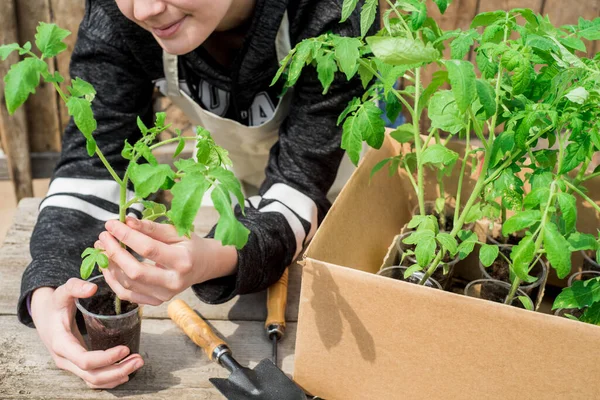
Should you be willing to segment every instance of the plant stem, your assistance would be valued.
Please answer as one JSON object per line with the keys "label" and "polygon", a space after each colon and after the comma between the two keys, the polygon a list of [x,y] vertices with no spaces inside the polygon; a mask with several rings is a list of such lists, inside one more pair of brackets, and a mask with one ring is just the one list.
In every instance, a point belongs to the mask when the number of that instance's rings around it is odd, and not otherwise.
{"label": "plant stem", "polygon": [[[403,97],[398,90],[392,88],[391,91],[404,106],[411,115],[415,114],[413,109],[410,105]],[[383,82],[383,78],[375,69],[374,70],[370,64],[361,58],[357,61],[372,73],[374,77],[378,79],[382,82]]]}
{"label": "plant stem", "polygon": [[578,194],[587,202],[599,212],[600,212],[600,206],[583,192],[575,186],[566,180],[562,181],[572,190],[576,193]]}
{"label": "plant stem", "polygon": [[455,211],[453,221],[457,221],[459,217],[461,196],[462,192],[463,179],[466,168],[468,158],[471,152],[470,139],[470,126],[471,122],[470,118],[467,122],[466,134],[465,139],[465,151],[462,162],[460,174],[458,178],[458,183],[457,188],[456,197]]}
{"label": "plant stem", "polygon": [[418,188],[408,164],[408,163],[406,160],[406,158],[403,158],[404,165],[407,172],[407,175],[416,193],[417,191],[418,193]]}
{"label": "plant stem", "polygon": [[182,139],[186,141],[196,141],[197,139],[196,137],[184,136],[180,136],[182,137],[171,138],[155,144],[151,146],[149,146],[150,150],[153,150],[159,147],[172,143],[177,142],[181,139]]}
{"label": "plant stem", "polygon": [[420,118],[419,105],[421,93],[421,68],[417,67],[415,70],[415,100],[413,117],[414,137],[415,149],[417,165],[417,184],[418,188],[417,195],[420,213],[421,215],[425,215],[424,190],[424,168],[421,161],[422,157],[422,144],[420,134],[420,126],[419,128]]}

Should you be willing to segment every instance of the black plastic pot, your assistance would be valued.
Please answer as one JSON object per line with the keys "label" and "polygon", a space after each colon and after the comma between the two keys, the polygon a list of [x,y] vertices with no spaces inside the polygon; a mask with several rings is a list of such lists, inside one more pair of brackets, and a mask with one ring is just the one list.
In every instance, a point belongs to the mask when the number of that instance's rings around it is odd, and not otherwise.
{"label": "black plastic pot", "polygon": [[115,295],[102,275],[90,279],[89,281],[97,285],[98,289],[95,295],[90,298],[76,300],[76,306],[82,312],[90,342],[91,350],[106,350],[121,345],[127,346],[130,350],[130,354],[139,353],[142,315],[142,308],[138,305],[122,300],[122,311],[121,315],[115,315],[114,306]]}

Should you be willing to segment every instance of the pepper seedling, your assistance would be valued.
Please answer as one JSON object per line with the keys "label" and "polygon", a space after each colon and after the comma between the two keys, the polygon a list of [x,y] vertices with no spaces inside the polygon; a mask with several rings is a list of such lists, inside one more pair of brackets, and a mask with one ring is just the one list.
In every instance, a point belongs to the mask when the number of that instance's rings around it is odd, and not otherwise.
{"label": "pepper seedling", "polygon": [[[294,85],[307,65],[315,66],[325,94],[330,90],[336,73],[343,73],[347,79],[360,79],[365,92],[350,102],[338,119],[343,128],[341,146],[354,163],[358,163],[363,142],[376,149],[382,146],[385,135],[383,112],[375,103],[385,99],[387,117],[393,121],[403,109],[410,121],[392,132],[391,137],[411,150],[382,161],[373,168],[373,174],[387,166],[391,175],[403,168],[415,192],[420,213],[408,225],[416,231],[404,240],[415,244],[416,265],[409,273],[425,270],[421,285],[435,272],[446,253],[464,259],[478,243],[473,232],[462,230],[465,223],[502,218],[504,235],[525,230],[526,234],[510,253],[512,287],[505,303],[510,304],[521,282],[536,280],[528,274],[540,258],[545,256],[562,279],[571,271],[570,252],[585,249],[597,250],[596,237],[576,231],[577,211],[575,193],[600,212],[600,207],[585,195],[584,182],[600,174],[586,172],[593,155],[600,147],[600,58],[580,56],[588,47],[583,40],[596,41],[600,39],[600,18],[590,22],[580,18],[577,25],[555,27],[549,19],[524,8],[487,12],[476,15],[468,29],[444,31],[428,13],[427,0],[385,0],[389,8],[382,14],[383,28],[373,35],[368,35],[376,16],[377,0],[366,0],[360,9],[361,37],[344,37],[331,33],[301,41],[283,61],[274,82],[283,77],[286,88]],[[456,205],[451,232],[440,231],[438,224],[425,217],[425,168],[432,168],[436,173],[440,196],[436,201],[436,209],[442,216],[445,205],[453,198]],[[454,174],[457,163],[460,167],[456,194],[446,195],[443,183],[444,177]],[[481,243],[480,257],[488,266],[499,253],[496,245]],[[357,10],[358,0],[344,0],[341,23]],[[463,193],[463,181],[469,165],[475,182],[471,193]],[[463,158],[447,145],[457,136],[465,141]],[[438,68],[429,83],[423,82],[424,69],[431,66]],[[443,15],[449,5],[450,0],[433,0]],[[428,119],[430,129],[421,130],[423,119]],[[394,86],[400,78],[405,87],[398,89]],[[527,195],[524,189],[526,183],[533,189]],[[476,147],[471,138],[473,133],[477,140]],[[507,218],[507,209],[514,214]]]}
{"label": "pepper seedling", "polygon": [[[88,155],[98,157],[120,188],[119,211],[119,221],[124,222],[128,209],[136,203],[142,203],[145,208],[143,218],[151,220],[160,219],[175,226],[179,234],[189,236],[193,231],[193,221],[201,205],[204,194],[211,190],[211,200],[220,215],[214,237],[225,245],[232,245],[239,249],[246,244],[249,232],[236,218],[232,206],[232,198],[236,198],[241,209],[244,213],[244,198],[240,183],[228,167],[233,166],[226,150],[216,145],[209,132],[198,126],[196,137],[185,137],[177,130],[177,137],[157,142],[158,135],[170,127],[165,125],[166,113],[157,113],[154,127],[147,127],[138,116],[137,123],[141,133],[141,138],[131,145],[126,140],[121,154],[128,162],[125,172],[120,176],[109,163],[97,143],[93,133],[97,127],[92,105],[97,93],[91,84],[79,78],[75,78],[64,92],[59,84],[65,81],[58,71],[51,73],[47,62],[68,48],[63,41],[71,33],[55,25],[41,22],[37,28],[35,43],[40,55],[35,54],[29,41],[22,46],[16,43],[0,45],[0,56],[4,62],[16,50],[24,59],[12,65],[4,78],[6,106],[11,114],[24,104],[42,81],[52,84],[64,102],[75,124],[85,138]],[[169,165],[159,163],[152,152],[162,146],[178,143],[172,158],[176,157],[183,151],[186,141],[195,141],[197,150],[197,159],[179,159],[174,162],[175,170]],[[83,251],[80,274],[83,279],[89,278],[95,267],[108,268],[108,258],[100,249],[88,248]],[[170,211],[163,205],[144,199],[162,189],[170,191],[173,196]],[[131,182],[136,195],[132,198],[126,197]],[[121,301],[116,297],[115,310],[118,315],[121,311]]]}

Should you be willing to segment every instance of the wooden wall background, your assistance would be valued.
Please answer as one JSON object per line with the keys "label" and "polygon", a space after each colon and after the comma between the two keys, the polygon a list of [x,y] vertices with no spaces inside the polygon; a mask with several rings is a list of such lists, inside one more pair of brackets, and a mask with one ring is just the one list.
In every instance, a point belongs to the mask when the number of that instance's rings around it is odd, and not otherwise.
{"label": "wooden wall background", "polygon": [[[66,109],[51,86],[45,84],[29,100],[22,114],[10,117],[4,113],[0,113],[0,135],[4,150],[13,161],[8,169],[4,159],[4,167],[15,182],[18,198],[32,196],[31,185],[32,168],[30,164],[30,152],[33,156],[34,163],[39,154],[55,153],[60,151],[62,133],[69,119]],[[74,33],[66,40],[69,47],[68,51],[60,55],[52,67],[67,77],[70,57],[76,38],[76,33],[84,12],[85,0],[0,0],[3,12],[0,16],[0,44],[17,40],[21,43],[28,41],[34,42],[34,37],[38,21],[51,21]],[[454,0],[445,15],[441,16],[433,1],[428,2],[430,13],[440,21],[440,25],[445,29],[468,28],[470,22],[477,13],[497,9],[509,9],[517,7],[527,7],[543,14],[548,14],[555,24],[563,24],[576,23],[579,17],[592,19],[600,16],[600,0]],[[166,99],[159,99],[156,104],[159,111],[168,109],[169,118],[178,128],[190,131],[191,127],[180,112],[172,107]],[[432,66],[424,74],[424,80],[428,79],[434,71]],[[33,176],[45,173],[49,171],[36,171],[35,164]],[[6,65],[0,67],[0,75],[6,73]],[[387,0],[380,0],[382,7],[386,7]],[[600,49],[593,48],[593,53]],[[68,85],[68,80],[61,85]],[[0,170],[0,178],[4,177]]]}

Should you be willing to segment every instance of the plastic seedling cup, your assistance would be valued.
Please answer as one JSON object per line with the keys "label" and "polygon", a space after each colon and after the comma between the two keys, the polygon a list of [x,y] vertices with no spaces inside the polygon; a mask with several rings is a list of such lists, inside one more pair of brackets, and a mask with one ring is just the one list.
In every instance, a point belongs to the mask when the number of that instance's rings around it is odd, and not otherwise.
{"label": "plastic seedling cup", "polygon": [[[449,290],[451,286],[455,266],[459,261],[458,255],[450,260],[443,260],[438,266],[432,277],[435,280],[442,286],[443,290]],[[410,235],[413,232],[407,232],[400,236],[400,237],[396,244],[399,254],[399,259],[401,259],[404,253],[410,245],[403,243],[403,239]],[[406,256],[406,262],[411,265],[417,264],[416,258],[413,256]],[[446,265],[447,273],[444,273],[444,264]]]}
{"label": "plastic seedling cup", "polygon": [[582,250],[581,253],[584,259],[583,264],[583,269],[585,270],[589,270],[600,271],[600,266],[596,260],[595,255],[596,257],[596,253],[588,250]]}
{"label": "plastic seedling cup", "polygon": [[82,312],[90,342],[91,350],[106,350],[115,346],[124,345],[130,349],[130,354],[139,353],[142,315],[142,306],[122,300],[122,313],[114,316],[114,293],[106,282],[104,276],[100,275],[87,280],[98,286],[97,292],[90,298],[76,300],[76,306]]}
{"label": "plastic seedling cup", "polygon": [[[409,268],[404,266],[393,266],[382,269],[376,273],[381,276],[382,276],[415,284],[418,284],[424,276],[424,273],[419,271],[414,273],[409,277],[405,279],[404,276],[404,272]],[[443,290],[442,286],[434,278],[430,277],[425,283],[424,286],[436,289]]]}
{"label": "plastic seedling cup", "polygon": [[[492,279],[480,279],[470,282],[465,288],[463,293],[467,296],[482,299],[499,303],[504,303],[511,289],[511,285],[505,282]],[[529,297],[523,290],[518,289],[510,305],[520,308],[525,308],[521,301],[518,297],[521,296]]]}

